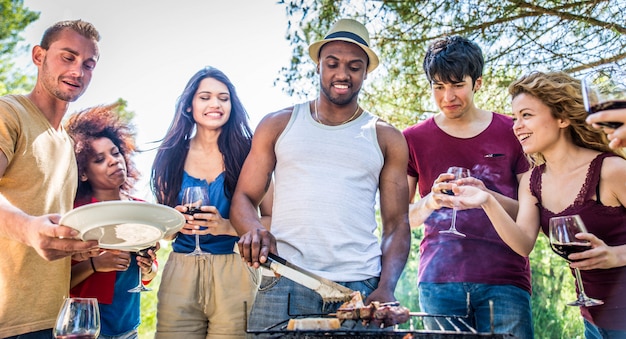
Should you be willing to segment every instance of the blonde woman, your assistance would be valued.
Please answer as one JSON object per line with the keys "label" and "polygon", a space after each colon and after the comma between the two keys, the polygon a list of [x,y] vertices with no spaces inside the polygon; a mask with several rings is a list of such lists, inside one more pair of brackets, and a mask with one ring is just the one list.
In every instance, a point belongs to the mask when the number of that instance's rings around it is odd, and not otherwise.
{"label": "blonde woman", "polygon": [[535,72],[516,81],[509,88],[515,122],[513,129],[533,166],[531,170],[523,175],[519,190],[519,210],[516,221],[512,220],[499,203],[491,196],[472,186],[473,178],[459,180],[455,189],[456,197],[440,197],[450,203],[456,201],[466,207],[482,207],[492,221],[497,232],[512,249],[521,255],[527,256],[532,250],[539,232],[548,233],[548,222],[551,217],[578,214],[584,221],[589,233],[580,233],[577,237],[591,242],[592,248],[586,251],[570,255],[568,259],[575,260],[569,267],[581,269],[583,286],[587,295],[604,301],[604,305],[580,308],[585,324],[585,338],[626,338],[626,236],[626,162],[623,151],[610,148],[605,134],[585,122],[586,116],[581,94],[580,81],[562,72],[546,73]]}

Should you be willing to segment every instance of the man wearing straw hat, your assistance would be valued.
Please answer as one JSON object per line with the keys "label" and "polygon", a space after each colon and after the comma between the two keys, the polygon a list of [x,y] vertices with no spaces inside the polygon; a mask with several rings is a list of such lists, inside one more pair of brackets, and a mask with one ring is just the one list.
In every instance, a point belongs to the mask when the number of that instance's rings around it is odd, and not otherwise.
{"label": "man wearing straw hat", "polygon": [[[239,248],[244,261],[255,267],[266,261],[268,253],[274,253],[299,266],[325,278],[338,282],[365,295],[365,304],[374,301],[386,302],[395,301],[394,291],[410,250],[410,232],[408,224],[407,145],[400,131],[358,106],[358,95],[364,80],[379,65],[378,57],[370,47],[368,31],[361,23],[350,19],[342,19],[334,24],[325,38],[310,45],[309,54],[317,65],[320,93],[318,98],[266,115],[256,130],[251,151],[244,165],[232,201],[231,220],[240,235]],[[249,321],[249,330],[265,328],[289,319],[289,314],[324,314],[334,312],[340,304],[324,304],[317,293],[286,279],[279,278],[265,271]],[[271,233],[259,223],[257,209],[273,175],[276,183]],[[378,242],[375,204],[378,189],[380,193],[380,210],[382,222],[382,242]]]}

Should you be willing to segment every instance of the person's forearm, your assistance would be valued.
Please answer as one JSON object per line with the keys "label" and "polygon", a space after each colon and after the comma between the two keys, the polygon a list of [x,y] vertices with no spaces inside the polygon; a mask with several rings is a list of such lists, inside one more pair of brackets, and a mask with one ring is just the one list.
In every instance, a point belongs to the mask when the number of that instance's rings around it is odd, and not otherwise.
{"label": "person's forearm", "polygon": [[427,203],[431,198],[432,193],[420,199],[416,202],[409,205],[409,219],[410,227],[413,229],[421,226],[427,218],[431,215],[434,210],[433,208],[429,208]]}
{"label": "person's forearm", "polygon": [[488,192],[493,195],[495,199],[499,202],[509,216],[514,220],[516,220],[518,211],[519,205],[518,201],[494,191],[489,190]]}
{"label": "person's forearm", "polygon": [[262,224],[258,214],[257,208],[253,205],[251,201],[244,196],[234,197],[231,204],[231,211],[236,211],[230,215],[231,224],[239,236],[255,229],[265,229],[264,225]]}
{"label": "person's forearm", "polygon": [[534,246],[535,239],[532,239],[526,234],[522,230],[511,217],[504,208],[493,195],[489,194],[486,202],[481,205],[481,206],[489,218],[498,234],[507,245],[517,253],[522,256],[528,256],[532,250]]}
{"label": "person's forearm", "polygon": [[93,263],[93,256],[88,259],[73,265],[71,271],[71,275],[70,288],[73,288],[85,280],[95,272],[95,263]]}
{"label": "person's forearm", "polygon": [[378,288],[385,289],[393,293],[404,269],[410,250],[411,233],[409,227],[404,222],[401,226],[396,227],[392,234],[385,235],[384,233],[381,241],[382,257],[382,270]]}

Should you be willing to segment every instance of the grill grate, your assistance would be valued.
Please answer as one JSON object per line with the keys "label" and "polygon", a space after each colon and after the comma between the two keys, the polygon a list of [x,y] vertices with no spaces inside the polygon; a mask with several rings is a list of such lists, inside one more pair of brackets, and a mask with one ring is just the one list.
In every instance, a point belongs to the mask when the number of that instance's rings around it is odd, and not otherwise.
{"label": "grill grate", "polygon": [[[288,319],[261,330],[245,330],[249,334],[254,335],[258,338],[274,338],[289,339],[339,338],[344,339],[348,338],[383,339],[389,338],[408,339],[482,339],[486,338],[499,339],[515,339],[512,334],[498,334],[493,331],[493,306],[491,302],[491,332],[480,333],[467,322],[468,316],[457,316],[429,314],[421,312],[410,312],[409,329],[399,329],[397,325],[393,328],[377,329],[366,328],[360,325],[360,321],[348,320],[343,321],[341,328],[336,330],[287,330]],[[331,317],[330,315],[318,314],[295,315],[288,311],[289,316],[293,318],[321,317]],[[429,319],[432,326],[437,326],[438,330],[415,329],[424,328],[424,319]],[[290,309],[288,301],[288,310]]]}

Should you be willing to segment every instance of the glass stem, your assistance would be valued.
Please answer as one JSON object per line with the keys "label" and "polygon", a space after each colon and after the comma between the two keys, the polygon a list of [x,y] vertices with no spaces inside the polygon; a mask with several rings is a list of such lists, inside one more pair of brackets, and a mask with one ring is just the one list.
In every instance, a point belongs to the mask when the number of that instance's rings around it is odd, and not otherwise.
{"label": "glass stem", "polygon": [[138,286],[142,286],[143,285],[142,281],[142,277],[141,266],[140,267],[138,260],[137,262],[138,271],[138,275],[139,281]]}
{"label": "glass stem", "polygon": [[199,240],[199,236],[197,233],[195,236],[196,248],[196,250],[200,250]]}
{"label": "glass stem", "polygon": [[585,293],[582,280],[579,269],[575,267],[574,272],[575,270],[576,281],[579,291],[580,296],[585,298],[587,297]]}
{"label": "glass stem", "polygon": [[455,226],[456,222],[456,219],[457,211],[456,207],[454,207],[452,213],[451,228],[452,230],[456,230]]}

